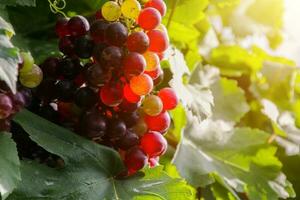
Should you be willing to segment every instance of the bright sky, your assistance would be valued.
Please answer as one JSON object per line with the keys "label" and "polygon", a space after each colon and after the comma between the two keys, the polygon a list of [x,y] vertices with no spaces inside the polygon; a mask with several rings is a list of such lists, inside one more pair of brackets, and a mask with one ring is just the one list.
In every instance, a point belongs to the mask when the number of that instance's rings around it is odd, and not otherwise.
{"label": "bright sky", "polygon": [[285,4],[286,8],[285,13],[285,17],[284,21],[285,21],[284,29],[285,35],[284,33],[285,40],[281,47],[279,49],[280,54],[296,61],[299,67],[300,65],[300,11],[299,13],[300,7],[300,0],[285,0]]}

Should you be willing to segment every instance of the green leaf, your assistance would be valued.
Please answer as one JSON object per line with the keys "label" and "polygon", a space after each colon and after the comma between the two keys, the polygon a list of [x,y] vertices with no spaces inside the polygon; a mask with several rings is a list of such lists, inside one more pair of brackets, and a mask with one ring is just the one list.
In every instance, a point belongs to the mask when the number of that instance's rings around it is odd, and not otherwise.
{"label": "green leaf", "polygon": [[225,183],[236,191],[247,193],[250,200],[265,199],[277,199],[280,197],[285,198],[290,195],[286,190],[286,183],[280,182],[276,179],[280,176],[280,169],[282,165],[279,160],[275,157],[276,147],[266,144],[269,134],[259,130],[246,128],[237,128],[227,132],[228,137],[216,142],[213,138],[202,132],[217,131],[218,127],[211,127],[211,129],[205,129],[201,128],[196,129],[192,126],[186,128],[184,137],[175,155],[174,162],[181,175],[187,179],[194,187],[205,186],[214,182],[215,178],[209,175],[212,173],[216,173],[221,176]]}
{"label": "green leaf", "polygon": [[210,56],[209,63],[216,66],[220,68],[222,75],[236,76],[240,76],[242,74],[249,74],[247,73],[255,72],[261,69],[263,60],[260,57],[253,53],[248,51],[245,49],[239,46],[235,45],[220,45],[212,50]]}
{"label": "green leaf", "polygon": [[17,151],[16,145],[12,139],[10,138],[10,134],[5,132],[0,132],[0,199],[6,199],[10,193],[14,190],[21,177],[20,172],[20,164]]}
{"label": "green leaf", "polygon": [[249,111],[249,107],[247,103],[244,95],[244,91],[240,88],[238,86],[236,81],[234,80],[230,80],[225,78],[221,78],[221,79],[211,86],[211,88],[214,98],[213,118],[216,119],[221,119],[225,121],[230,121],[239,122],[239,121],[243,115]]}
{"label": "green leaf", "polygon": [[16,85],[18,72],[19,54],[19,50],[13,46],[8,37],[4,35],[0,35],[0,80],[3,80],[10,88],[14,93],[16,90]]}
{"label": "green leaf", "polygon": [[186,84],[184,83],[184,79],[185,75],[189,75],[190,73],[185,61],[183,55],[179,50],[175,49],[170,49],[167,57],[169,58],[171,73],[172,71],[172,79],[169,83],[172,88],[176,91],[178,96],[186,110],[187,114],[199,121],[209,116],[211,112],[213,101],[212,93],[207,86],[203,85],[199,82],[194,81],[194,82]]}
{"label": "green leaf", "polygon": [[23,6],[35,6],[36,4],[36,0],[1,0],[0,4],[2,5],[9,6],[18,6],[16,5]]}
{"label": "green leaf", "polygon": [[48,151],[57,155],[63,158],[65,162],[65,167],[61,169],[54,169],[31,162],[23,162],[21,167],[22,181],[19,186],[10,197],[11,200],[51,199],[55,200],[60,199],[122,199],[126,200],[137,199],[184,199],[193,200],[195,195],[193,189],[185,183],[182,179],[169,177],[160,167],[153,169],[144,169],[143,172],[126,179],[117,179],[116,177],[123,169],[123,165],[118,153],[109,148],[97,144],[82,138],[71,132],[47,121],[27,111],[23,111],[16,116],[15,121],[20,124],[33,140]]}

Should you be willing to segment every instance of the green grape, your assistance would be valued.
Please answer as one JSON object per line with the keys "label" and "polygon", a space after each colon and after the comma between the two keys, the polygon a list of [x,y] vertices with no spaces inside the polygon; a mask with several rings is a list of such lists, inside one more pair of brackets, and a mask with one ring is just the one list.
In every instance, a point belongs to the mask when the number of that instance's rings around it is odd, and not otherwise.
{"label": "green grape", "polygon": [[146,114],[151,116],[155,116],[161,113],[163,109],[163,104],[161,100],[158,96],[152,95],[150,95],[146,97],[143,102],[143,110]]}
{"label": "green grape", "polygon": [[23,60],[23,62],[22,66],[20,70],[20,73],[24,73],[30,71],[32,68],[34,64],[34,60],[30,52],[21,52],[20,54]]}
{"label": "green grape", "polygon": [[104,5],[103,5],[101,10],[103,18],[107,20],[108,21],[114,21],[118,20],[121,15],[121,9],[119,5],[115,2],[111,1],[106,2]]}
{"label": "green grape", "polygon": [[19,79],[21,84],[26,87],[30,88],[34,88],[38,86],[41,82],[43,78],[43,74],[42,71],[39,66],[38,66],[34,64],[31,70],[27,72],[21,73],[20,74]]}
{"label": "green grape", "polygon": [[141,10],[141,6],[139,2],[136,0],[125,0],[122,5],[121,8],[122,14],[126,17],[132,19],[136,19],[138,17]]}

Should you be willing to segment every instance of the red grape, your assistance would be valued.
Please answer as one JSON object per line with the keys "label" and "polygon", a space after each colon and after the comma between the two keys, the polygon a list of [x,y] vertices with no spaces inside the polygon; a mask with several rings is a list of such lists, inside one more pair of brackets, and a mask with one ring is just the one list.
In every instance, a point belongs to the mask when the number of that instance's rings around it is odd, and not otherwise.
{"label": "red grape", "polygon": [[148,75],[144,74],[140,74],[142,75],[132,77],[130,81],[130,87],[132,91],[136,94],[141,96],[144,95],[148,94],[152,91],[153,87],[153,82],[151,78]]}
{"label": "red grape", "polygon": [[69,35],[68,24],[69,19],[62,17],[58,18],[58,19],[56,23],[55,29],[57,36],[61,37],[60,38],[65,36],[68,35]]}
{"label": "red grape", "polygon": [[112,107],[117,106],[122,102],[123,98],[123,89],[120,83],[115,83],[111,82],[106,84],[100,89],[100,97],[102,101],[102,103],[108,106]]}
{"label": "red grape", "polygon": [[166,112],[162,112],[162,113],[156,116],[152,116],[146,115],[145,114],[144,119],[149,129],[149,130],[153,131],[157,131],[163,133],[169,128],[171,122],[169,114]]}
{"label": "red grape", "polygon": [[82,16],[73,16],[68,22],[68,29],[71,35],[74,36],[81,36],[86,34],[90,28],[89,21],[88,23],[87,19]]}
{"label": "red grape", "polygon": [[141,169],[145,166],[146,166],[148,158],[147,157],[143,151],[139,148],[137,147],[133,147],[128,151],[126,152],[125,157],[124,163],[128,170],[128,175],[134,174],[136,172]]}
{"label": "red grape", "polygon": [[163,106],[164,110],[170,110],[174,109],[178,105],[179,101],[177,96],[175,92],[172,88],[164,88],[159,91],[158,95],[162,101],[163,102]]}
{"label": "red grape", "polygon": [[146,8],[141,11],[140,14],[138,18],[138,23],[141,27],[142,28],[146,30],[151,30],[156,28],[161,22],[161,14],[154,8],[148,7],[150,8]]}
{"label": "red grape", "polygon": [[2,93],[0,93],[0,119],[4,119],[8,117],[11,113],[13,111],[13,107],[12,103],[13,103],[10,97]]}
{"label": "red grape", "polygon": [[167,142],[163,135],[159,133],[154,131],[150,131],[143,135],[143,136],[140,143],[142,149],[150,158],[153,157],[160,156],[165,153],[165,152],[167,148]]}
{"label": "red grape", "polygon": [[159,30],[150,30],[147,34],[149,38],[150,41],[149,50],[155,52],[159,52],[157,53],[163,52],[168,48],[169,44],[168,38],[166,34],[163,32]]}
{"label": "red grape", "polygon": [[129,51],[133,52],[137,52],[142,54],[142,53],[146,52],[149,46],[149,40],[148,35],[141,31],[139,32],[135,32],[129,35],[127,39],[127,47]]}
{"label": "red grape", "polygon": [[162,0],[152,0],[148,1],[145,5],[145,7],[152,7],[156,9],[160,12],[161,16],[164,16],[166,13],[167,7],[164,1]]}
{"label": "red grape", "polygon": [[136,103],[140,101],[141,100],[141,96],[135,94],[131,89],[129,84],[126,84],[123,89],[124,97],[128,102],[132,103]]}
{"label": "red grape", "polygon": [[105,38],[105,30],[107,29],[108,25],[108,23],[103,20],[96,20],[91,26],[90,30],[90,34],[92,38],[95,43],[103,42]]}
{"label": "red grape", "polygon": [[154,70],[152,71],[145,71],[144,73],[148,75],[154,80],[159,77],[159,76],[161,72],[161,68],[159,67]]}
{"label": "red grape", "polygon": [[146,62],[144,58],[141,54],[133,52],[131,52],[124,58],[123,63],[123,70],[125,74],[126,77],[129,78],[133,76],[135,76],[139,75],[144,72],[146,66]]}
{"label": "red grape", "polygon": [[109,24],[106,30],[105,31],[105,36],[106,40],[109,44],[117,46],[122,46],[126,41],[128,36],[128,32],[127,28],[121,23],[119,22],[115,22],[110,24]]}

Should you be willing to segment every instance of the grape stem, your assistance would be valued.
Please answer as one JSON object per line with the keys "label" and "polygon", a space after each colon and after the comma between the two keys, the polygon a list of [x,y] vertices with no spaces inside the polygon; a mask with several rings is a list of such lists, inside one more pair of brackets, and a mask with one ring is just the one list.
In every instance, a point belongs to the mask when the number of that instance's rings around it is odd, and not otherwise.
{"label": "grape stem", "polygon": [[59,13],[63,15],[64,17],[68,17],[66,15],[62,10],[66,7],[66,4],[65,0],[54,0],[52,3],[52,0],[48,0],[50,9],[51,11],[52,12],[56,14]]}
{"label": "grape stem", "polygon": [[168,29],[169,29],[172,19],[175,13],[176,6],[179,0],[174,0],[171,8],[171,12],[169,17],[168,20],[166,27]]}

